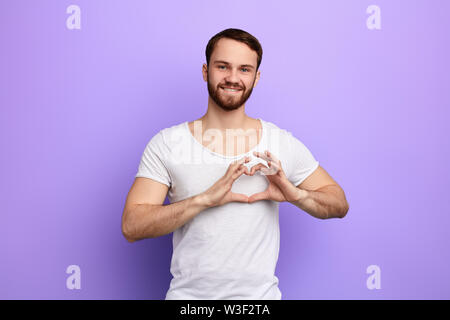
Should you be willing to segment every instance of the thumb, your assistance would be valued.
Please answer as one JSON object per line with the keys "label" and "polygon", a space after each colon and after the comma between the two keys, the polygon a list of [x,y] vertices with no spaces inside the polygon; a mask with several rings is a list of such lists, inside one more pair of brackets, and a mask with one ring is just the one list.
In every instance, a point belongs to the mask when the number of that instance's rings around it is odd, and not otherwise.
{"label": "thumb", "polygon": [[268,195],[267,191],[263,191],[263,192],[256,193],[252,195],[248,198],[248,203],[252,203],[257,201],[262,200],[268,199]]}
{"label": "thumb", "polygon": [[231,201],[242,202],[248,203],[248,196],[244,194],[239,193],[235,193],[231,192]]}

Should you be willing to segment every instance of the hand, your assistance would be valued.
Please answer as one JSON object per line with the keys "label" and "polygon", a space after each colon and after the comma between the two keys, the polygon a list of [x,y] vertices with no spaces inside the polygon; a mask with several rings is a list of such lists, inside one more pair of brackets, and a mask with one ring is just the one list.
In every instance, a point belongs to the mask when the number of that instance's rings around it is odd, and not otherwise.
{"label": "hand", "polygon": [[267,150],[263,153],[254,151],[254,155],[268,162],[268,167],[261,163],[256,165],[251,168],[249,175],[254,175],[256,171],[260,171],[267,177],[269,184],[265,191],[254,194],[249,197],[248,202],[251,203],[261,200],[272,200],[280,202],[287,201],[291,202],[299,199],[302,194],[302,190],[293,185],[288,179],[283,170],[280,161],[272,154]]}
{"label": "hand", "polygon": [[245,157],[230,164],[224,176],[221,178],[212,186],[207,190],[201,194],[207,206],[210,207],[218,206],[234,201],[248,203],[248,196],[244,194],[230,192],[234,181],[237,179],[243,174],[249,174],[248,168],[242,164],[250,161],[250,157]]}

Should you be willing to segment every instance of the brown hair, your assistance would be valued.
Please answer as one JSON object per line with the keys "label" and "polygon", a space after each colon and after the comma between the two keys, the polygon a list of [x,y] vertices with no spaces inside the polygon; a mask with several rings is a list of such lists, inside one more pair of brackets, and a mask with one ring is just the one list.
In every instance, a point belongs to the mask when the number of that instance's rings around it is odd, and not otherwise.
{"label": "brown hair", "polygon": [[209,65],[210,58],[216,44],[221,38],[227,38],[242,42],[248,45],[251,49],[257,53],[257,65],[256,70],[258,70],[262,60],[262,56],[263,52],[261,45],[258,40],[254,36],[247,32],[240,29],[230,28],[222,31],[213,36],[209,41],[206,47],[206,52],[205,50],[207,65]]}

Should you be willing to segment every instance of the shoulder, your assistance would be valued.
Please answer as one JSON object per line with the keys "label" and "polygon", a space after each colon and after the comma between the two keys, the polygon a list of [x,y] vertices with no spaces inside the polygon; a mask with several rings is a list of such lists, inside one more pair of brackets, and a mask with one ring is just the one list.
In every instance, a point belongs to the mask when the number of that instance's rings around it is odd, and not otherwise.
{"label": "shoulder", "polygon": [[161,147],[168,147],[170,148],[173,143],[179,141],[181,137],[186,137],[186,122],[182,122],[159,130],[154,136],[150,138],[149,144],[153,144],[157,145]]}
{"label": "shoulder", "polygon": [[266,126],[268,133],[267,137],[268,141],[268,148],[272,150],[275,155],[279,155],[280,159],[282,158],[287,160],[292,157],[297,158],[302,157],[311,153],[307,146],[305,145],[303,141],[296,137],[292,132],[287,129],[282,128],[276,124],[266,121],[264,123],[265,127]]}
{"label": "shoulder", "polygon": [[278,138],[280,143],[288,143],[292,142],[292,139],[296,139],[294,135],[289,131],[286,129],[282,128],[276,124],[272,122],[261,119],[262,120],[266,130],[267,130],[268,136],[270,138],[273,140]]}

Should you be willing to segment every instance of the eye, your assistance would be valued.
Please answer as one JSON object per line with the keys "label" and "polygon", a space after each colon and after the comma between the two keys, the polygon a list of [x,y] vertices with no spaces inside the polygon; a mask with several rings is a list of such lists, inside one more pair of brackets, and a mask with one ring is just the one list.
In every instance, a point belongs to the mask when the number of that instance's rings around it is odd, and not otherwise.
{"label": "eye", "polygon": [[223,67],[224,68],[226,67],[222,65],[221,65],[217,67],[219,68],[219,69]]}
{"label": "eye", "polygon": [[249,69],[247,68],[242,68],[243,71],[244,69],[247,70],[248,73]]}

